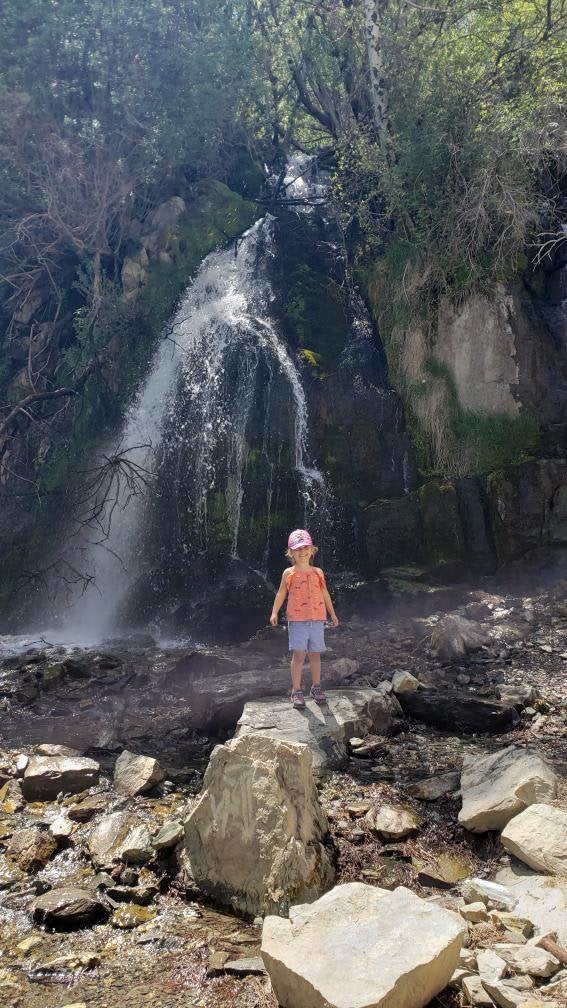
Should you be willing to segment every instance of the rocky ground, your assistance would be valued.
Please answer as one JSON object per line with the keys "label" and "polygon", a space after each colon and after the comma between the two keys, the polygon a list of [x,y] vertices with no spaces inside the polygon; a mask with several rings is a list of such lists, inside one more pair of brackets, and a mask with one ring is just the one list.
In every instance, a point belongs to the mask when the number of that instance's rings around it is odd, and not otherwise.
{"label": "rocky ground", "polygon": [[[150,1006],[276,1006],[259,957],[261,926],[207,907],[184,869],[181,824],[194,803],[212,745],[232,735],[245,704],[287,689],[287,661],[283,631],[265,631],[249,644],[218,650],[161,648],[142,638],[107,643],[103,649],[61,649],[39,640],[23,652],[5,638],[0,680],[0,1002],[8,1008]],[[419,586],[387,610],[369,601],[366,586],[339,629],[328,634],[327,676],[339,693],[381,689],[388,696],[393,674],[401,674],[389,732],[372,731],[362,717],[359,734],[351,723],[320,777],[319,795],[328,818],[337,882],[357,880],[391,890],[401,883],[419,895],[457,906],[462,903],[461,886],[471,877],[510,879],[530,871],[504,850],[497,832],[471,833],[458,822],[462,760],[514,746],[544,757],[561,781],[553,806],[564,810],[567,799],[567,581],[533,584],[529,593],[517,575],[452,592]],[[471,922],[468,946],[475,950],[510,942],[510,932],[488,912]],[[449,986],[434,1003],[450,1006],[471,1000],[471,993]],[[61,756],[41,745],[71,746],[76,752]],[[138,764],[120,754],[126,749],[149,758]],[[564,991],[542,997],[567,1004]],[[78,762],[73,768],[54,765],[60,759]]]}

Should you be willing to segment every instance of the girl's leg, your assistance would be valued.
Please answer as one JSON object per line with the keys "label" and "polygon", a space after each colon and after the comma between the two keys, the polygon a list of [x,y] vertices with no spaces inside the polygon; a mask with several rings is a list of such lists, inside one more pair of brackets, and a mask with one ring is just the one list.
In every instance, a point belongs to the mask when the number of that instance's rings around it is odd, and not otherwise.
{"label": "girl's leg", "polygon": [[301,676],[305,658],[306,652],[294,650],[292,653],[291,664],[291,669],[292,689],[295,691],[301,689]]}
{"label": "girl's leg", "polygon": [[319,685],[321,680],[321,653],[309,652],[308,655],[312,681],[313,686]]}

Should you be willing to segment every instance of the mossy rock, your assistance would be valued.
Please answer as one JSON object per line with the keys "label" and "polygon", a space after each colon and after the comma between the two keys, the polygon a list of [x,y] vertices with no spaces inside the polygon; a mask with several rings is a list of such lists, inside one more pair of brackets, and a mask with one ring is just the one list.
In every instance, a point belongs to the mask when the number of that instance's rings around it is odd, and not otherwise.
{"label": "mossy rock", "polygon": [[342,289],[333,279],[320,273],[305,263],[300,263],[293,271],[289,279],[282,313],[289,340],[300,348],[304,361],[312,370],[326,372],[334,370],[337,366],[339,357],[347,342],[349,327],[346,302]]}
{"label": "mossy rock", "polygon": [[227,181],[231,189],[247,199],[256,199],[260,194],[266,180],[266,174],[260,162],[254,160],[247,148],[242,148],[234,162],[230,170]]}
{"label": "mossy rock", "polygon": [[364,509],[361,514],[362,537],[366,571],[368,576],[375,575],[383,569],[408,562],[421,562],[424,556],[421,517],[418,501],[415,494],[410,494],[402,498],[379,500]]}
{"label": "mossy rock", "polygon": [[461,517],[459,509],[456,486],[451,481],[430,481],[419,488],[417,492],[422,519],[425,548],[429,561],[436,565],[461,565],[464,560],[464,540]]}

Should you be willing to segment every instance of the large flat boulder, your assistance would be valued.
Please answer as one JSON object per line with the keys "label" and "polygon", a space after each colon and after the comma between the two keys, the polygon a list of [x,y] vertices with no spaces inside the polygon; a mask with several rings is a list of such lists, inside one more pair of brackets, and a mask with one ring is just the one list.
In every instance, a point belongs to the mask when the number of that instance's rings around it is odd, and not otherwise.
{"label": "large flat boulder", "polygon": [[242,737],[253,733],[274,739],[307,745],[312,753],[315,773],[342,766],[349,760],[348,743],[351,738],[365,735],[370,732],[381,735],[388,735],[394,716],[401,714],[396,700],[378,690],[368,689],[354,689],[341,691],[327,691],[328,704],[320,707],[308,698],[305,710],[293,709],[288,698],[278,699],[264,698],[258,701],[247,703],[236,728],[235,737]]}
{"label": "large flat boulder", "polygon": [[215,902],[251,916],[268,911],[274,913],[284,912],[294,899],[314,899],[332,884],[334,877],[331,855],[324,843],[327,833],[327,820],[320,806],[314,782],[311,753],[306,746],[249,733],[214,749],[205,775],[203,791],[185,821],[185,844],[189,868],[195,881],[206,896]]}
{"label": "large flat boulder", "polygon": [[264,921],[261,952],[277,999],[282,1008],[422,1008],[447,985],[457,965],[467,925],[458,915],[420,898],[404,887],[389,891],[358,883],[349,883],[335,888],[312,904],[292,907],[288,920],[271,916]]}
{"label": "large flat boulder", "polygon": [[[267,673],[265,660],[260,659],[258,667],[243,666],[238,672],[233,669],[234,662],[217,663],[213,666],[215,674],[209,675],[205,672],[206,664],[196,665],[197,670],[185,676],[181,675],[184,667],[176,666],[175,694],[183,697],[189,701],[191,708],[190,722],[192,727],[214,731],[220,728],[233,728],[248,702],[268,697],[288,697],[291,690],[289,665],[287,661],[282,665],[271,667]],[[325,661],[323,678],[326,687],[337,687],[359,669],[359,662],[348,657]]]}
{"label": "large flat boulder", "polygon": [[27,801],[51,801],[61,792],[70,794],[81,792],[98,783],[100,772],[100,766],[98,762],[82,757],[52,756],[33,756],[30,760],[25,772],[22,784],[22,791]]}
{"label": "large flat boulder", "polygon": [[558,781],[553,771],[539,756],[514,746],[510,746],[497,752],[480,757],[476,754],[469,754],[465,760],[461,780],[462,799],[463,805],[458,817],[460,823],[467,829],[478,833],[492,830],[500,830],[516,815],[534,803],[550,801],[557,795]]}
{"label": "large flat boulder", "polygon": [[507,851],[537,871],[559,876],[567,874],[567,811],[547,804],[534,804],[512,819],[506,826],[501,835],[502,844]]}

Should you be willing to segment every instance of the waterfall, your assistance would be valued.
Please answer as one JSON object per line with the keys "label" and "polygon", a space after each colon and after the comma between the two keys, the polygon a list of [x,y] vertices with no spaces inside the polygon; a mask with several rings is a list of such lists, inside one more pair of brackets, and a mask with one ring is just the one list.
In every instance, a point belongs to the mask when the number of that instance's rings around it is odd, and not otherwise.
{"label": "waterfall", "polygon": [[298,368],[280,336],[270,310],[274,297],[266,267],[267,257],[274,256],[273,219],[268,214],[243,235],[235,247],[210,253],[188,288],[151,365],[151,370],[126,418],[119,441],[121,449],[132,449],[127,456],[151,474],[151,493],[128,499],[125,490],[115,503],[107,540],[90,549],[89,563],[94,567],[95,581],[73,605],[68,623],[73,638],[98,639],[112,632],[120,621],[120,611],[132,585],[138,580],[150,550],[162,550],[164,566],[208,547],[218,530],[211,526],[220,519],[210,509],[221,495],[226,505],[227,549],[234,558],[238,554],[245,471],[250,445],[248,431],[262,394],[264,414],[260,451],[266,459],[265,504],[268,510],[266,540],[260,552],[267,565],[270,511],[276,490],[276,471],[287,441],[303,521],[324,490],[323,476],[310,462],[308,447],[308,416],[306,399]]}

